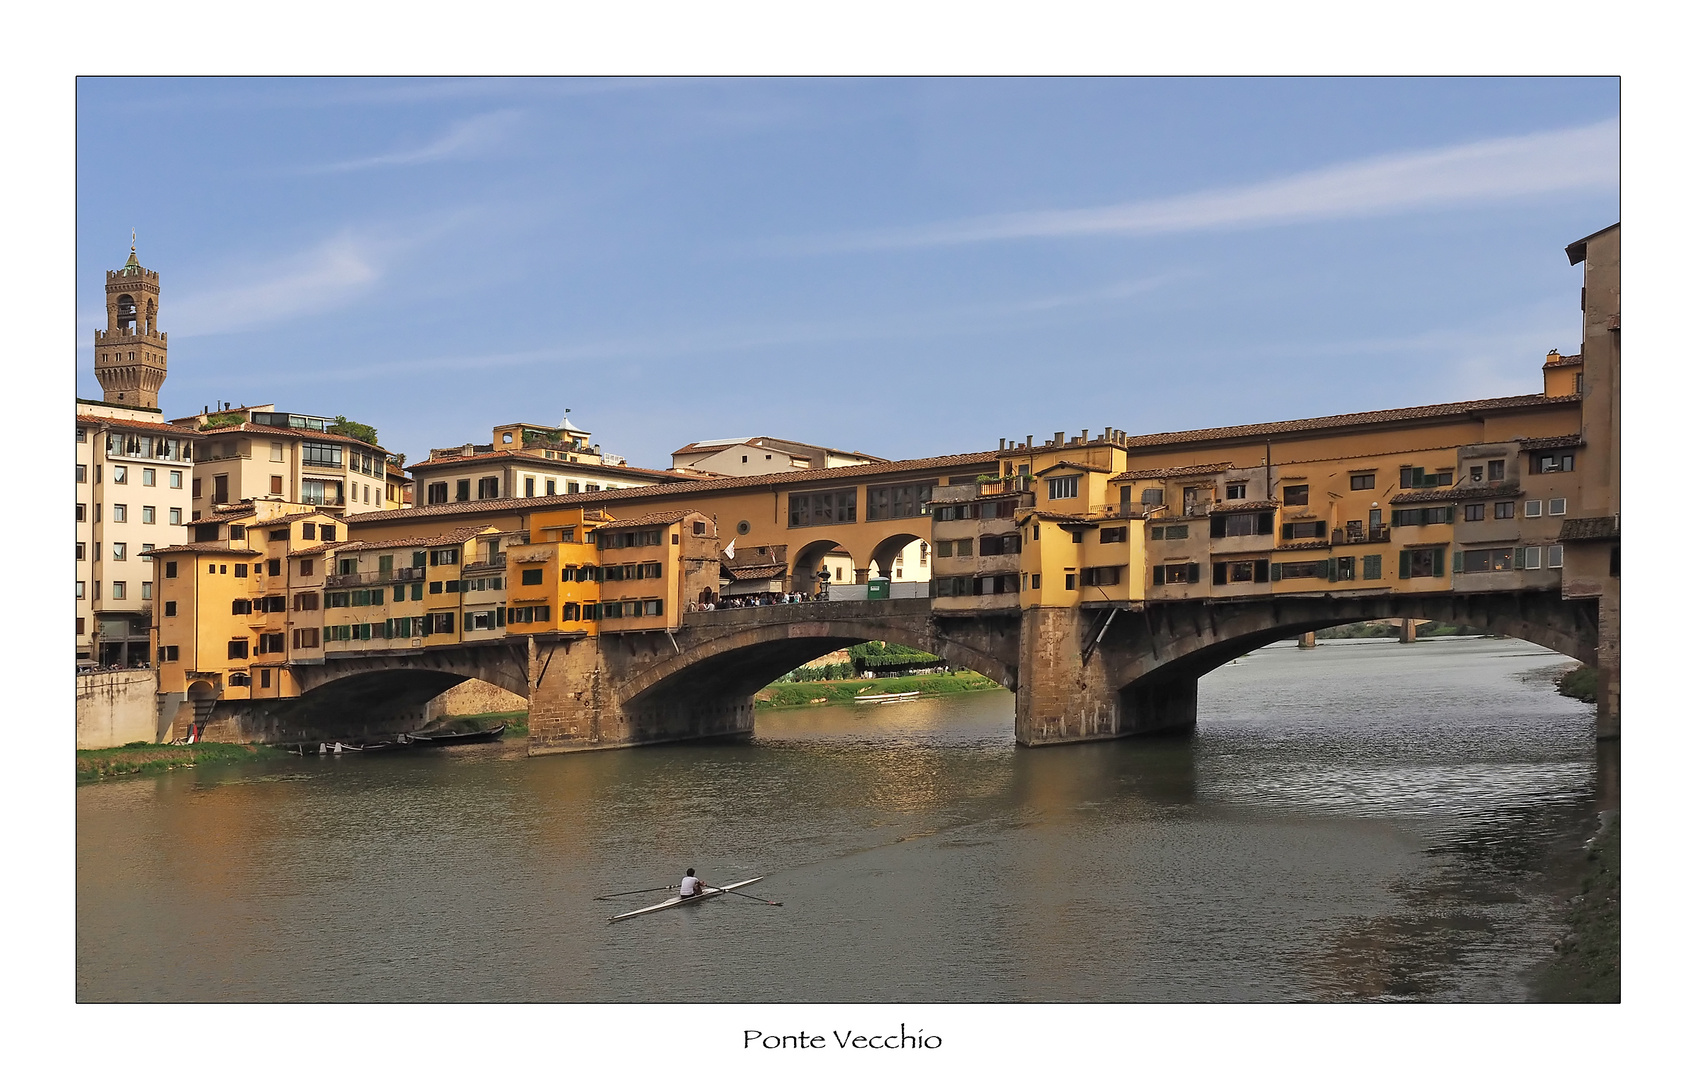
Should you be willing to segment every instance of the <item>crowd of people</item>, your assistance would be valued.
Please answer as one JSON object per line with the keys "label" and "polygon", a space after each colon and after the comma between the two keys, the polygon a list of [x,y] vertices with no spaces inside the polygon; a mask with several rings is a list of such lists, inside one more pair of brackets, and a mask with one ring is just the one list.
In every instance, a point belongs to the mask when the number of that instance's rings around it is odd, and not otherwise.
{"label": "crowd of people", "polygon": [[691,602],[687,607],[688,612],[727,610],[815,601],[825,599],[823,595],[811,596],[799,591],[784,593],[757,593],[740,596],[720,597],[715,594],[702,602]]}

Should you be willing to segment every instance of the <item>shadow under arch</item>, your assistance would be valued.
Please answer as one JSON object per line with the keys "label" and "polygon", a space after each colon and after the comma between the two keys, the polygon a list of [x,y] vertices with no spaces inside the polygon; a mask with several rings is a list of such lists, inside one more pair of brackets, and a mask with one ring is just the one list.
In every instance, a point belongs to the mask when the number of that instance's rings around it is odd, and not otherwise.
{"label": "shadow under arch", "polygon": [[851,559],[859,570],[858,560],[853,559],[852,550],[848,545],[834,539],[826,538],[811,541],[797,549],[793,555],[790,570],[789,589],[811,596],[816,592],[821,582],[817,576],[825,556],[831,552],[840,549],[850,552]]}
{"label": "shadow under arch", "polygon": [[[1444,594],[1358,598],[1319,597],[1234,605],[1180,605],[1147,613],[1122,632],[1115,648],[1103,650],[1116,658],[1109,683],[1118,687],[1121,713],[1139,728],[1154,720],[1153,729],[1179,731],[1194,727],[1197,680],[1219,667],[1274,642],[1339,625],[1372,620],[1413,618],[1473,627],[1489,633],[1530,642],[1594,666],[1598,636],[1596,602],[1563,600],[1554,593],[1504,593],[1496,594]],[[1187,714],[1189,723],[1170,722]]]}
{"label": "shadow under arch", "polygon": [[[927,629],[917,629],[909,620],[864,618],[797,623],[788,621],[744,626],[733,633],[710,638],[646,668],[612,688],[624,709],[640,712],[687,708],[693,703],[741,704],[750,700],[753,694],[784,674],[826,653],[870,641],[892,642],[938,656],[953,667],[976,671],[1012,691],[1017,685],[1017,651],[1006,657],[995,655],[985,642],[968,642],[949,637],[927,622]],[[796,606],[797,614],[812,614],[805,606]]]}
{"label": "shadow under arch", "polygon": [[894,579],[894,561],[907,547],[916,542],[929,542],[929,538],[910,532],[899,532],[880,540],[873,550],[870,559],[872,565],[882,577]]}

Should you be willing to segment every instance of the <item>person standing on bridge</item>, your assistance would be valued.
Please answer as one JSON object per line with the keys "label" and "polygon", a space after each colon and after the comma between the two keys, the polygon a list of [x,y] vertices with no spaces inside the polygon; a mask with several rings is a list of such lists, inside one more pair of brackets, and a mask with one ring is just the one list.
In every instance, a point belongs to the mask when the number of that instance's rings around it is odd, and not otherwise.
{"label": "person standing on bridge", "polygon": [[685,898],[698,895],[707,887],[705,882],[695,876],[695,868],[688,868],[679,888],[680,897]]}

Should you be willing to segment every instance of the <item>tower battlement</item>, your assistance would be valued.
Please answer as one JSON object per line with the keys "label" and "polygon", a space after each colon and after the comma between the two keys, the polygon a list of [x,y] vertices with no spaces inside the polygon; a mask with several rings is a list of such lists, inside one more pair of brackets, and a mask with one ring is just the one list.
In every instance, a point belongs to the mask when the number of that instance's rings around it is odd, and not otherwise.
{"label": "tower battlement", "polygon": [[158,408],[158,392],[166,376],[168,336],[158,328],[159,273],[140,266],[133,243],[129,258],[121,269],[105,272],[107,327],[95,330],[95,372],[107,402],[149,408]]}

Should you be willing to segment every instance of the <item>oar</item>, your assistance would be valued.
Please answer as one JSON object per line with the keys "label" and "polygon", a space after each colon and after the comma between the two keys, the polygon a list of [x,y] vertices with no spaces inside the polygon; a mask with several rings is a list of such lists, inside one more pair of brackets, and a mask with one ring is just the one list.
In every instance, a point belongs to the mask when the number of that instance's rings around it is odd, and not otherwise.
{"label": "oar", "polygon": [[783,906],[781,902],[772,901],[761,898],[736,890],[728,890],[720,889],[721,893],[733,895],[761,902],[773,906]]}
{"label": "oar", "polygon": [[671,891],[676,890],[679,886],[667,886],[661,887],[628,891],[594,897],[597,900],[606,900],[626,896],[659,891]]}

